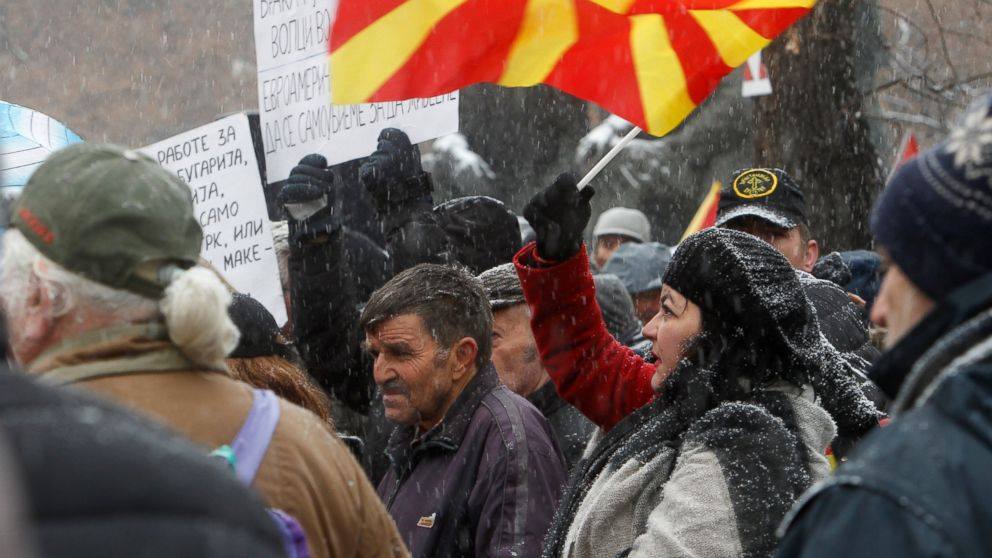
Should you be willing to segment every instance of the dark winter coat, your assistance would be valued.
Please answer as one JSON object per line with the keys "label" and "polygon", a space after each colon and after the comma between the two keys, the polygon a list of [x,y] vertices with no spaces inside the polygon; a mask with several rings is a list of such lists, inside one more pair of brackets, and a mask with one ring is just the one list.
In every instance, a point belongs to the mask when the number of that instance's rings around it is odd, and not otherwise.
{"label": "dark winter coat", "polygon": [[333,233],[314,239],[301,239],[291,235],[289,264],[293,330],[296,344],[307,370],[327,392],[356,412],[368,413],[375,390],[369,363],[360,348],[365,335],[358,326],[359,305],[365,302],[374,290],[382,286],[389,278],[390,262],[388,254],[365,236],[346,228],[338,228]]}
{"label": "dark winter coat", "polygon": [[423,558],[468,557],[528,557],[537,555],[565,482],[565,466],[548,423],[534,407],[499,383],[495,369],[491,364],[477,373],[451,407],[442,422],[419,440],[414,439],[415,427],[397,427],[390,441],[388,450],[393,465],[377,489],[413,556]]}
{"label": "dark winter coat", "polygon": [[[889,407],[890,400],[867,375],[871,367],[879,356],[879,350],[872,344],[867,326],[867,315],[865,309],[850,299],[846,292],[830,281],[819,279],[800,271],[799,275],[807,297],[815,311],[823,336],[841,355],[849,365],[849,369],[864,395],[875,404],[876,408],[883,411]],[[854,445],[860,440],[856,437],[841,435],[832,445],[832,453],[839,459],[845,459]]]}
{"label": "dark winter coat", "polygon": [[334,399],[332,414],[340,433],[358,437],[363,441],[362,466],[374,486],[382,476],[389,464],[384,451],[392,427],[384,418],[381,403],[375,397],[375,388],[370,361],[361,349],[364,333],[358,325],[361,307],[374,291],[388,280],[392,271],[392,264],[388,253],[363,234],[345,227],[338,227],[331,233],[312,238],[291,235],[289,264],[293,331],[296,345],[307,370]]}
{"label": "dark winter coat", "polygon": [[283,556],[282,538],[260,501],[215,460],[207,457],[203,451],[159,427],[128,413],[121,408],[71,390],[46,387],[4,368],[0,373],[0,425],[11,457],[20,471],[22,491],[27,500],[29,526],[40,556],[53,557],[139,556],[152,557],[206,557]]}
{"label": "dark winter coat", "polygon": [[992,545],[992,488],[987,479],[992,466],[992,309],[992,277],[988,276],[950,295],[941,305],[879,361],[872,374],[882,388],[896,396],[893,422],[868,436],[835,475],[804,498],[792,513],[778,555],[810,557],[829,556],[897,556],[914,557],[987,556]]}
{"label": "dark winter coat", "polygon": [[565,401],[558,395],[554,383],[549,381],[543,386],[527,398],[542,414],[549,422],[565,459],[567,467],[570,471],[580,459],[592,435],[597,427],[577,409]]}
{"label": "dark winter coat", "polygon": [[807,296],[817,315],[821,331],[829,343],[850,361],[860,373],[866,374],[871,365],[879,357],[879,352],[871,343],[867,327],[868,317],[865,309],[850,299],[846,292],[836,285],[829,281],[818,279],[804,272],[798,272]]}

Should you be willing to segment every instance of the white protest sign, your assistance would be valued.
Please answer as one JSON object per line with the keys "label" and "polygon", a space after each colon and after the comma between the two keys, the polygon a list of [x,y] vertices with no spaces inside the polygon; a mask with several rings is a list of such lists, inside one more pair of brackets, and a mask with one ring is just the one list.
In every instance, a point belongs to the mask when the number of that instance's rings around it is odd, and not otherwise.
{"label": "white protest sign", "polygon": [[389,127],[399,128],[408,134],[415,144],[458,131],[458,92],[425,99],[358,105],[330,105],[329,37],[338,0],[253,0],[260,122],[265,150],[266,170],[269,182],[284,180],[302,157],[310,153],[321,153],[333,165],[368,155],[376,148],[379,131]]}
{"label": "white protest sign", "polygon": [[177,175],[191,189],[195,215],[203,230],[204,237],[201,255],[238,291],[249,295],[263,304],[281,325],[286,322],[287,316],[260,174],[246,114],[236,114],[143,148],[143,152]]}
{"label": "white protest sign", "polygon": [[759,51],[747,59],[742,87],[742,96],[746,98],[749,97],[764,96],[772,94],[773,90],[771,81],[768,75],[767,68],[762,61],[762,52]]}

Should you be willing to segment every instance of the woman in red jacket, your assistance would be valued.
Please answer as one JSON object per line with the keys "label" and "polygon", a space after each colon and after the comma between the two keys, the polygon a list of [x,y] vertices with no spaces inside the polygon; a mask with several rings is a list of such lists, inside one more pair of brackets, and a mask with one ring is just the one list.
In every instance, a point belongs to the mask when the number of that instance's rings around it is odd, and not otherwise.
{"label": "woman in red jacket", "polygon": [[768,556],[775,548],[774,530],[797,496],[829,471],[823,452],[838,430],[862,433],[876,423],[877,413],[847,372],[844,360],[825,342],[796,273],[780,253],[756,237],[735,231],[714,228],[689,237],[677,250],[663,279],[662,310],[643,330],[654,346],[647,361],[613,339],[604,328],[581,238],[590,214],[590,190],[576,191],[574,180],[565,175],[531,201],[524,213],[537,233],[537,242],[522,249],[515,261],[532,315],[532,326],[544,364],[562,397],[607,431],[578,466],[544,545],[544,556]]}

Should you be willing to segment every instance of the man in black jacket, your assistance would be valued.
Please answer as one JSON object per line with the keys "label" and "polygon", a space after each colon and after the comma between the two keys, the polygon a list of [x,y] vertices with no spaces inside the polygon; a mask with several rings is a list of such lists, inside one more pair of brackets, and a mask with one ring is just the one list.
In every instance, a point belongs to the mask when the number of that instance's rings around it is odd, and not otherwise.
{"label": "man in black jacket", "polygon": [[[337,408],[334,418],[346,433],[363,437],[366,449],[363,465],[375,484],[389,465],[382,452],[390,430],[376,401],[370,363],[360,349],[363,333],[357,326],[359,312],[372,293],[392,276],[419,263],[460,264],[477,273],[511,260],[520,245],[519,225],[511,212],[498,200],[480,196],[461,198],[434,206],[432,180],[422,169],[419,148],[400,130],[388,129],[381,133],[376,151],[364,161],[357,174],[357,181],[348,182],[346,172],[337,177],[321,155],[307,155],[292,171],[278,198],[288,215],[290,256],[289,261],[293,327],[296,343],[309,373],[348,410]],[[369,236],[347,225],[344,207],[356,188],[368,192],[380,220],[385,246],[378,246]]]}
{"label": "man in black jacket", "polygon": [[392,466],[377,488],[412,555],[418,558],[446,556],[506,558],[538,555],[563,487],[567,471],[547,420],[531,404],[501,384],[491,361],[493,343],[492,312],[479,281],[463,269],[422,263],[397,275],[374,294],[363,311],[361,324],[366,334],[366,347],[374,359],[374,376],[381,393],[388,420],[396,425],[387,447]]}
{"label": "man in black jacket", "polygon": [[888,329],[888,349],[872,371],[873,380],[894,399],[892,423],[868,436],[845,465],[794,509],[778,555],[783,556],[929,556],[987,556],[992,545],[992,491],[987,476],[992,467],[992,243],[992,96],[972,108],[961,126],[943,143],[903,166],[884,190],[872,214],[871,227],[889,267],[872,311],[872,320]]}
{"label": "man in black jacket", "polygon": [[[392,276],[418,263],[458,263],[477,273],[511,260],[521,243],[517,218],[498,200],[480,196],[461,198],[434,206],[431,177],[421,168],[420,151],[401,130],[385,129],[380,136],[377,150],[359,167],[359,183],[336,182],[335,174],[321,155],[308,155],[293,169],[278,198],[288,215],[294,334],[309,371],[340,400],[359,413],[368,413],[372,398],[372,380],[359,348],[361,333],[354,325],[363,302]],[[370,237],[347,225],[343,207],[352,189],[367,189],[378,215],[386,244],[380,248]]]}

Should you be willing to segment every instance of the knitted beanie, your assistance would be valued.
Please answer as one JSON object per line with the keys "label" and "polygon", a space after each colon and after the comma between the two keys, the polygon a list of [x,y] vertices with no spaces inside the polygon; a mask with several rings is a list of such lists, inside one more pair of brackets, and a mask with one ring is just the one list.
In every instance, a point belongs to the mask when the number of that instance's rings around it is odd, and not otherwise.
{"label": "knitted beanie", "polygon": [[823,337],[815,314],[798,275],[781,253],[757,237],[731,229],[711,228],[689,236],[677,249],[665,275],[664,282],[700,307],[703,318],[703,338],[722,340],[724,349],[716,357],[717,377],[731,372],[760,383],[782,379],[798,384],[809,382],[825,408],[845,435],[861,435],[878,422],[875,408],[862,392],[842,357]]}
{"label": "knitted beanie", "polygon": [[896,173],[880,196],[871,218],[871,229],[878,243],[913,284],[934,300],[941,300],[952,291],[992,271],[992,243],[988,234],[992,229],[992,94],[970,107],[962,121],[944,142],[903,165]]}
{"label": "knitted beanie", "polygon": [[[699,306],[704,316],[708,317],[711,326],[722,328],[734,324],[744,329],[749,337],[787,344],[802,343],[812,312],[795,271],[784,257],[770,245],[749,234],[729,229],[711,228],[690,236],[681,243],[668,267],[664,279],[665,283]],[[731,333],[726,330],[715,333]]]}

